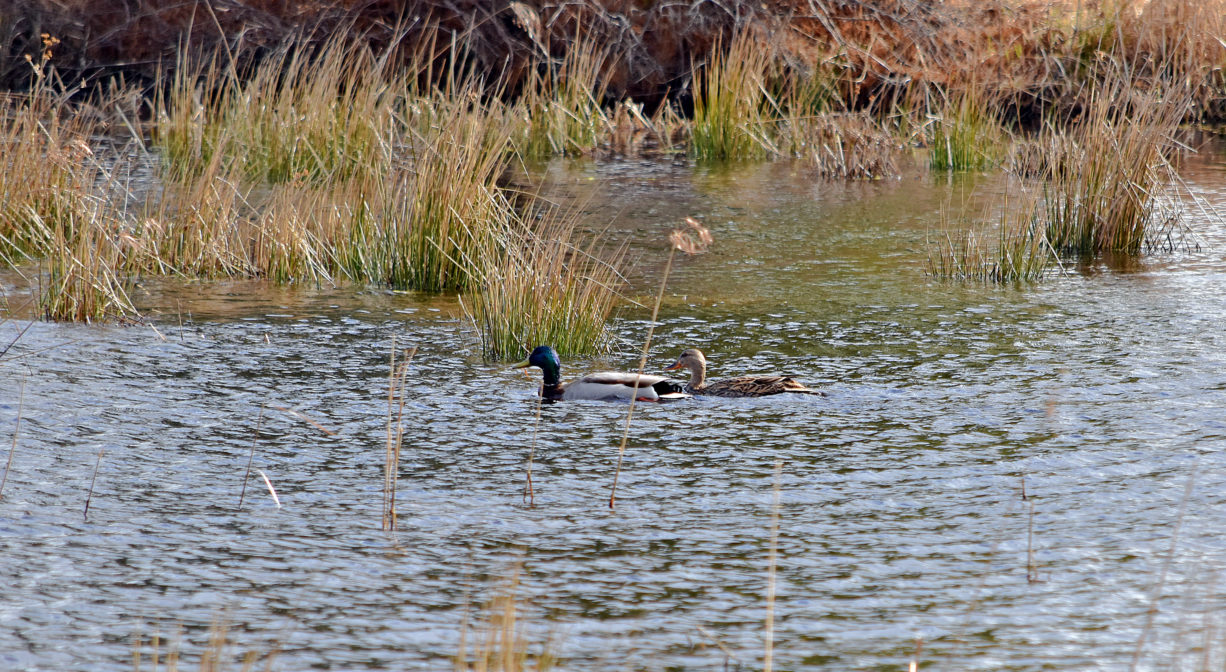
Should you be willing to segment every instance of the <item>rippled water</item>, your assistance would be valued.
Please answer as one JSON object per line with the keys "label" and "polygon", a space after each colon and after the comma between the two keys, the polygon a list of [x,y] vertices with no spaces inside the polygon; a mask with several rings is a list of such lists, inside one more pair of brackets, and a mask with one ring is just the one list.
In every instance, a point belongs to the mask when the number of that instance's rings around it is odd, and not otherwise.
{"label": "rippled water", "polygon": [[[34,324],[0,360],[0,446],[15,446],[0,508],[0,669],[130,670],[137,638],[148,670],[154,633],[193,670],[214,622],[229,624],[230,654],[275,652],[274,669],[450,669],[467,622],[469,643],[484,636],[476,608],[513,582],[526,642],[548,646],[572,670],[755,669],[762,668],[774,470],[781,463],[774,653],[777,669],[905,669],[914,656],[937,669],[1121,669],[1192,669],[1226,659],[1226,536],[1226,225],[1211,212],[1188,210],[1201,249],[1151,257],[1127,270],[1094,264],[1025,289],[950,285],[925,277],[925,237],[943,205],[1000,192],[993,178],[905,180],[851,185],[816,182],[786,164],[716,170],[629,162],[556,167],[551,188],[610,215],[610,235],[641,253],[631,294],[646,300],[655,292],[669,231],[684,214],[702,218],[717,238],[710,253],[677,261],[649,367],[660,369],[685,346],[703,347],[715,374],[786,372],[827,391],[827,398],[720,400],[637,406],[613,511],[607,505],[627,405],[576,401],[543,408],[536,440],[533,507],[523,502],[524,470],[534,434],[536,378],[484,362],[452,299],[376,291],[271,289],[260,284],[147,285],[139,294],[155,328]],[[379,531],[390,348],[416,344],[399,490],[400,532]],[[631,369],[647,326],[643,314],[628,310],[618,324],[622,348],[604,360],[564,362],[564,375],[605,367]],[[1210,203],[1226,207],[1226,172],[1217,153],[1186,166],[1190,189]],[[278,508],[256,475],[237,507],[251,450],[255,468],[267,474],[281,498]],[[9,344],[28,323],[13,317],[0,325],[0,343]]]}

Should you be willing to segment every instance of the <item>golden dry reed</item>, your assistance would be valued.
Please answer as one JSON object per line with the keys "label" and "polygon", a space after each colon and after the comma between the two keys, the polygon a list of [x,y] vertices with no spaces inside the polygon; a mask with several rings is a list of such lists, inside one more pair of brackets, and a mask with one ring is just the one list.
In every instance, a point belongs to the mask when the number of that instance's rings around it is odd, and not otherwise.
{"label": "golden dry reed", "polygon": [[[547,638],[538,643],[531,639],[520,616],[524,600],[516,595],[521,584],[519,577],[521,569],[517,567],[511,577],[507,579],[480,611],[482,618],[475,629],[469,627],[467,608],[461,628],[459,648],[454,663],[456,672],[541,672],[556,668],[559,661],[552,649],[552,642]],[[473,640],[470,651],[469,638],[471,633]]]}
{"label": "golden dry reed", "polygon": [[1105,253],[1138,254],[1147,243],[1160,247],[1171,242],[1176,219],[1163,213],[1162,193],[1177,178],[1169,157],[1179,148],[1174,136],[1192,101],[1187,92],[1179,89],[1137,88],[1129,69],[1113,62],[1107,73],[1090,85],[1083,114],[1069,129],[1051,130],[1042,158],[1041,175],[1045,185],[1045,235],[1058,252],[1090,255]]}
{"label": "golden dry reed", "polygon": [[[877,55],[871,74],[848,64],[861,56],[853,41],[874,35],[871,20],[838,50],[801,64],[756,26],[745,26],[692,62],[693,120],[683,120],[669,103],[646,115],[639,104],[607,101],[607,85],[623,62],[609,43],[583,37],[555,59],[540,25],[534,34],[542,67],[510,92],[470,71],[436,71],[437,62],[462,63],[462,36],[445,46],[425,42],[408,68],[356,40],[337,38],[323,45],[288,44],[240,73],[227,53],[197,62],[181,61],[153,87],[150,144],[114,100],[96,99],[81,116],[51,67],[58,40],[45,34],[42,53],[30,56],[31,88],[4,100],[0,128],[0,262],[15,268],[37,289],[46,318],[72,320],[127,319],[137,314],[126,291],[132,279],[146,276],[266,278],[281,283],[329,284],[347,282],[432,291],[467,292],[490,356],[508,356],[514,340],[566,327],[542,322],[570,309],[594,321],[571,352],[598,351],[618,275],[599,270],[621,258],[616,250],[587,269],[584,255],[565,255],[560,277],[586,287],[581,291],[531,280],[545,271],[506,265],[543,263],[549,245],[502,180],[523,159],[601,152],[671,151],[684,144],[699,161],[795,158],[820,178],[879,178],[896,174],[902,137],[902,116],[938,113],[927,140],[934,169],[981,169],[996,164],[1011,137],[1001,129],[1003,114],[1047,120],[1033,145],[1042,148],[1033,174],[1046,188],[1038,216],[1043,232],[1023,235],[1020,255],[994,255],[1002,278],[1031,275],[1044,242],[1063,254],[1137,253],[1149,246],[1171,245],[1177,221],[1163,209],[1177,123],[1212,113],[1221,97],[1226,2],[1119,1],[1041,13],[1019,9],[1008,26],[968,23],[965,30],[915,40],[912,56],[926,63],[914,81],[879,71],[892,66]],[[121,182],[110,156],[100,160],[100,117],[114,114],[109,144],[151,151],[161,182],[139,190]],[[497,336],[490,310],[536,300],[532,327],[510,324]],[[1008,36],[1009,51],[941,49],[973,38],[980,29],[989,46]],[[906,89],[941,92],[946,104],[904,107]],[[576,213],[566,247],[596,251],[601,246],[576,236]],[[930,19],[944,22],[955,9],[944,7]]]}

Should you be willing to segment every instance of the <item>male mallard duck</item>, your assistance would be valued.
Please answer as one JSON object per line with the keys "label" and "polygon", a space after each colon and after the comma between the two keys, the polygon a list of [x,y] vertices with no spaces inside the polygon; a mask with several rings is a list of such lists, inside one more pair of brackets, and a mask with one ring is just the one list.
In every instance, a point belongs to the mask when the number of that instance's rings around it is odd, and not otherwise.
{"label": "male mallard duck", "polygon": [[538,367],[542,370],[544,383],[541,392],[543,398],[550,401],[565,400],[613,400],[634,398],[644,401],[655,401],[688,398],[681,384],[661,376],[631,373],[609,372],[593,373],[566,384],[560,383],[560,361],[555,351],[550,346],[537,346],[526,360],[515,364],[514,368]]}
{"label": "male mallard duck", "polygon": [[798,393],[824,396],[824,393],[808,388],[791,377],[783,376],[742,376],[717,381],[709,383],[705,382],[706,360],[702,352],[697,349],[685,349],[676,361],[665,369],[669,371],[687,367],[691,373],[691,377],[684,389],[691,394],[726,397],[759,397],[785,393]]}

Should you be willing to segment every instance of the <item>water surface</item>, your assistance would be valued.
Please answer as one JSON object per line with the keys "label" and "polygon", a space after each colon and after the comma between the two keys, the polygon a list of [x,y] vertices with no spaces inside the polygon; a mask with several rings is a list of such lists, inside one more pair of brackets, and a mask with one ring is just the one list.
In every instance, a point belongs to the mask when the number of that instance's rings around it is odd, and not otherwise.
{"label": "water surface", "polygon": [[[150,636],[180,634],[185,669],[194,669],[212,622],[228,623],[232,654],[277,651],[273,669],[450,669],[466,622],[481,631],[479,607],[512,582],[528,642],[549,646],[570,670],[757,669],[762,666],[775,464],[780,463],[774,652],[777,669],[906,669],[921,640],[920,663],[956,670],[1121,669],[1186,668],[1222,664],[1226,503],[1226,225],[1210,210],[1187,210],[1200,248],[1148,257],[1127,267],[1091,264],[1020,289],[948,284],[925,277],[926,241],[945,207],[978,209],[1006,191],[998,177],[906,178],[850,185],[818,181],[787,164],[709,169],[663,163],[555,164],[547,176],[557,197],[582,201],[614,241],[629,241],[637,260],[628,294],[645,302],[657,291],[670,230],[687,214],[703,221],[716,237],[710,252],[675,263],[648,368],[661,369],[684,347],[702,347],[714,375],[783,372],[826,390],[826,398],[720,400],[636,406],[614,511],[607,506],[627,405],[587,402],[547,405],[536,420],[536,378],[481,361],[475,336],[452,298],[349,288],[271,288],[260,283],[144,284],[136,295],[156,328],[35,323],[0,360],[0,443],[15,447],[0,510],[0,668],[127,671],[138,637],[148,666]],[[409,380],[397,534],[379,530],[387,414],[388,356],[393,343],[418,348]],[[644,311],[626,310],[617,324],[618,350],[599,361],[564,361],[563,376],[597,368],[633,369],[647,326]],[[1226,170],[1212,151],[1184,166],[1190,190],[1210,204],[1226,207]],[[253,475],[238,507],[249,456],[275,485],[281,507]],[[534,501],[524,501],[524,470],[535,437]],[[0,343],[9,344],[28,323],[15,315],[0,324]]]}

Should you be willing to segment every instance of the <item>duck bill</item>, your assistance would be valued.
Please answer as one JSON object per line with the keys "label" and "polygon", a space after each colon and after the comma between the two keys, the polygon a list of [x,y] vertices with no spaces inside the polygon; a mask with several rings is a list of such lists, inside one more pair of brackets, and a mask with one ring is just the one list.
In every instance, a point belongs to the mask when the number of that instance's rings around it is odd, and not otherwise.
{"label": "duck bill", "polygon": [[677,361],[672,364],[664,369],[666,371],[670,371],[677,370],[683,367],[681,361]]}
{"label": "duck bill", "polygon": [[520,369],[529,367],[531,365],[529,360],[526,359],[522,361],[515,364],[510,367],[516,369]]}

